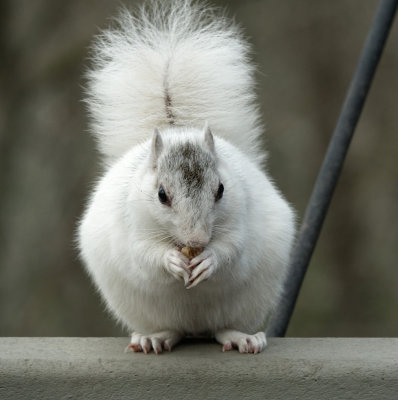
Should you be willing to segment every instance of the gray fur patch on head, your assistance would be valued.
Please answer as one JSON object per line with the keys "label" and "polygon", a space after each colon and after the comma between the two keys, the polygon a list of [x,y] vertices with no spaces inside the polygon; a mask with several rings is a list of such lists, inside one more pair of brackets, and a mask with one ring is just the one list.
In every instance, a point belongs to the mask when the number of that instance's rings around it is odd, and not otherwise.
{"label": "gray fur patch on head", "polygon": [[209,152],[205,150],[198,144],[190,142],[186,142],[177,144],[171,147],[159,165],[159,172],[170,172],[177,175],[180,179],[183,186],[186,188],[188,197],[200,189],[204,186],[209,169],[214,171],[216,167],[216,163],[214,158]]}

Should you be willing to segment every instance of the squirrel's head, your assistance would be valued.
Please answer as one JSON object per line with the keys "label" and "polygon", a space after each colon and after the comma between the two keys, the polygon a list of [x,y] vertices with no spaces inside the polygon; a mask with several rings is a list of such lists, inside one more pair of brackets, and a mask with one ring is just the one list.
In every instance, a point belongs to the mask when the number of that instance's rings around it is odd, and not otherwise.
{"label": "squirrel's head", "polygon": [[154,174],[152,200],[155,204],[154,210],[156,218],[167,231],[177,245],[195,247],[205,247],[211,239],[213,234],[213,228],[217,213],[217,209],[221,206],[224,188],[217,166],[218,163],[213,135],[206,124],[204,131],[191,133],[181,132],[170,134],[161,134],[156,128],[152,140],[150,162]]}

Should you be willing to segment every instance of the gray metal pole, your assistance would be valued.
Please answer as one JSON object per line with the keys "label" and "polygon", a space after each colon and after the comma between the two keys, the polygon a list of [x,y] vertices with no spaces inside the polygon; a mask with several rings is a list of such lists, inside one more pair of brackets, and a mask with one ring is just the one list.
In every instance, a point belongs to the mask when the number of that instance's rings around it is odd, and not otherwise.
{"label": "gray metal pole", "polygon": [[398,0],[382,0],[379,5],[358,63],[325,157],[308,204],[291,259],[289,275],[285,284],[285,293],[277,310],[271,318],[267,331],[268,336],[284,337],[311,257],[330,203],[347,151],[360,115],[386,40],[398,5]]}

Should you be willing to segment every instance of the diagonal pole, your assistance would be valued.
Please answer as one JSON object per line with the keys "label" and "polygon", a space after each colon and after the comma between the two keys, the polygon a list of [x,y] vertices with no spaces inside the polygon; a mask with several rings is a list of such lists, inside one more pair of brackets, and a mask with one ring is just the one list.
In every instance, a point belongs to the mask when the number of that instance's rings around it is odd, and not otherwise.
{"label": "diagonal pole", "polygon": [[351,82],[335,129],[330,142],[326,155],[319,173],[301,225],[296,244],[291,257],[289,274],[285,284],[285,292],[276,312],[272,316],[267,329],[268,336],[283,337],[286,332],[301,286],[324,220],[350,143],[381,55],[398,5],[398,0],[381,0],[359,59],[356,70]]}

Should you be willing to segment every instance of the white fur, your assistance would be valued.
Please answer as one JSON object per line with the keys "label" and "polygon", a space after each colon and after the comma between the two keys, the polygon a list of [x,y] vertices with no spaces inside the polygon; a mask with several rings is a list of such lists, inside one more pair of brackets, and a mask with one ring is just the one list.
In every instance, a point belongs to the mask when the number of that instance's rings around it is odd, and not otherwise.
{"label": "white fur", "polygon": [[155,126],[160,128],[169,126],[170,121],[165,104],[165,93],[169,94],[172,100],[169,112],[173,115],[173,121],[175,126],[202,126],[207,120],[214,133],[230,141],[255,160],[262,161],[259,137],[262,131],[254,90],[253,67],[248,61],[249,46],[242,38],[238,28],[226,18],[218,16],[212,8],[199,5],[189,0],[172,0],[168,1],[149,2],[135,16],[124,10],[118,20],[116,29],[104,31],[95,44],[93,59],[93,68],[89,73],[88,97],[87,101],[92,119],[92,127],[106,162],[111,163],[122,155],[127,149],[149,138]]}
{"label": "white fur", "polygon": [[[190,5],[189,1],[173,2],[171,17],[158,5],[153,25],[142,15],[144,22],[139,22],[127,14],[122,19],[122,31],[107,33],[99,45],[99,69],[92,73],[90,106],[95,119],[94,128],[103,151],[111,165],[95,189],[79,228],[79,244],[83,260],[111,312],[133,332],[131,348],[146,351],[152,347],[156,353],[176,342],[183,334],[209,332],[217,337],[227,351],[235,344],[240,351],[259,352],[266,345],[265,336],[256,332],[264,328],[266,317],[274,308],[281,293],[294,233],[294,216],[292,210],[259,165],[258,139],[259,131],[257,108],[253,105],[251,66],[246,63],[247,46],[240,38],[236,38],[237,30],[224,20],[197,19],[198,13],[204,9]],[[205,169],[205,184],[190,197],[185,198],[180,178],[170,172],[161,172],[158,166],[176,144],[196,144],[202,153],[217,163],[214,169]],[[176,243],[202,241],[207,244],[196,268],[207,280],[196,280],[187,288],[186,261],[175,252]],[[175,121],[174,126],[166,119],[163,84],[166,64]],[[174,190],[173,207],[168,207],[158,201],[159,180]],[[208,120],[214,133],[214,150],[209,136],[200,128],[203,120]],[[160,126],[161,140],[154,148],[151,137],[155,125]],[[215,203],[213,194],[217,189],[220,180],[225,188],[224,197]]]}

